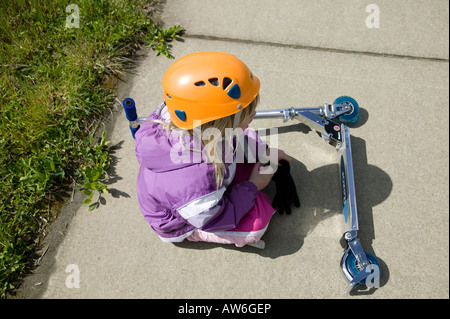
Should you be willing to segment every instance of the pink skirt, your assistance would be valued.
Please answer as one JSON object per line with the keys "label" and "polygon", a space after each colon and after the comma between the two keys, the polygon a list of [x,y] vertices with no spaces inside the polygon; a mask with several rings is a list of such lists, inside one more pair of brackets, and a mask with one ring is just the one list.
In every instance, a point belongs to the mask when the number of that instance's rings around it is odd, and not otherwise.
{"label": "pink skirt", "polygon": [[[234,244],[238,247],[241,247],[247,244],[258,242],[264,234],[275,211],[268,196],[262,192],[258,191],[254,207],[243,217],[235,228],[229,230],[216,232],[208,232],[197,229],[186,239],[190,241],[196,241],[211,242],[225,244]],[[254,164],[237,164],[235,176],[230,186],[248,179],[252,171]]]}

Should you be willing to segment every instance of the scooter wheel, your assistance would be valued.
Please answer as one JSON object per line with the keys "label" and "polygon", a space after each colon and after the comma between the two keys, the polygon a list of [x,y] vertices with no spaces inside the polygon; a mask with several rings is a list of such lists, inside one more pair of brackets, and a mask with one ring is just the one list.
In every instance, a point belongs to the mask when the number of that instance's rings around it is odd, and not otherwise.
{"label": "scooter wheel", "polygon": [[342,104],[340,103],[348,104],[352,106],[352,110],[347,113],[342,115],[338,117],[340,121],[344,123],[353,124],[357,122],[359,118],[359,106],[357,102],[352,98],[348,96],[341,96],[336,99],[333,104]]}
{"label": "scooter wheel", "polygon": [[[358,262],[356,258],[353,253],[350,253],[347,258],[345,262],[345,265],[348,272],[348,275],[352,278],[354,278],[362,269],[361,265]],[[376,258],[371,254],[367,252],[365,252],[367,258],[370,264],[375,265],[379,268],[379,264]],[[358,284],[362,284],[365,282],[361,282]],[[350,278],[347,279],[351,280]]]}

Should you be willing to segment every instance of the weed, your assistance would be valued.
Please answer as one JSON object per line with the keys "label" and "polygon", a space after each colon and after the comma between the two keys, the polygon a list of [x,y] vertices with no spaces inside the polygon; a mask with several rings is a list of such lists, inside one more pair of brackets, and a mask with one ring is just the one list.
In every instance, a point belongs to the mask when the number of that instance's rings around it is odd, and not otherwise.
{"label": "weed", "polygon": [[184,28],[178,25],[177,26],[169,27],[165,29],[160,29],[156,27],[150,34],[149,40],[147,40],[146,46],[151,48],[156,51],[156,56],[163,55],[170,59],[174,58],[170,53],[171,45],[169,44],[172,40],[177,39],[185,32]]}
{"label": "weed", "polygon": [[[94,145],[93,142],[93,134],[90,134],[87,139],[88,146],[82,149],[78,154],[83,159],[85,164],[74,172],[78,180],[78,184],[73,188],[81,190],[84,195],[88,196],[83,202],[84,205],[89,205],[89,211],[99,207],[102,193],[108,193],[108,188],[103,182],[106,176],[106,172],[110,164],[110,158],[108,155],[108,151],[107,146],[110,142],[106,140],[106,131],[103,131],[100,142]],[[93,197],[96,191],[100,194],[96,202],[92,203]]]}

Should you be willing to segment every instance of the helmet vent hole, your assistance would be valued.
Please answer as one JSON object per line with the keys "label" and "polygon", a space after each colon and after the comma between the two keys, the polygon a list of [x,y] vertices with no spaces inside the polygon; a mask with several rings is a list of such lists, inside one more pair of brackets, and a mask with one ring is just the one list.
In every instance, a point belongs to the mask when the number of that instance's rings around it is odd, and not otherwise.
{"label": "helmet vent hole", "polygon": [[210,78],[208,81],[213,85],[217,87],[219,86],[219,82],[218,78]]}
{"label": "helmet vent hole", "polygon": [[232,80],[230,78],[226,77],[224,77],[223,82],[223,90],[224,90],[231,84]]}
{"label": "helmet vent hole", "polygon": [[199,82],[195,82],[195,86],[205,86],[206,85],[204,81],[197,81]]}
{"label": "helmet vent hole", "polygon": [[173,98],[168,94],[165,95],[169,98]]}

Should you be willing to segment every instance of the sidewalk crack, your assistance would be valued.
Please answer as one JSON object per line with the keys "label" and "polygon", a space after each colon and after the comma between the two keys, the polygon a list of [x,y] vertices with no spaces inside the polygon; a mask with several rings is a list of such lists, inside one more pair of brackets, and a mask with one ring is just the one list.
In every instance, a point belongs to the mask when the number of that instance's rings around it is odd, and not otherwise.
{"label": "sidewalk crack", "polygon": [[292,49],[305,50],[326,52],[347,54],[362,55],[368,56],[401,59],[418,60],[434,62],[449,62],[448,58],[427,57],[408,55],[397,54],[391,53],[382,53],[366,51],[361,51],[347,50],[335,48],[331,48],[310,46],[294,44],[288,44],[265,41],[250,40],[215,36],[195,34],[190,34],[186,33],[182,36],[185,38],[197,39],[202,40],[219,41],[237,43],[243,44],[260,45],[278,47],[288,48]]}

